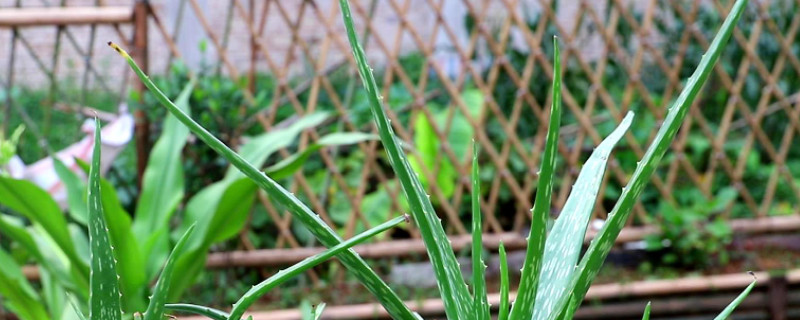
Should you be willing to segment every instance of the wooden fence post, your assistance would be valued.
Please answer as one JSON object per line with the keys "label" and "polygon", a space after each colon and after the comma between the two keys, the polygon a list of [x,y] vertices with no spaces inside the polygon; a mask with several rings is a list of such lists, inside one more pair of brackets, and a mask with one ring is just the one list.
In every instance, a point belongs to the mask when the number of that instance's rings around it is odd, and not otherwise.
{"label": "wooden fence post", "polygon": [[[148,74],[148,18],[149,12],[148,7],[148,0],[136,0],[133,11],[134,17],[134,28],[132,56],[144,72]],[[145,113],[141,108],[137,108],[134,112],[135,126],[135,137],[137,160],[137,184],[140,188],[150,151],[149,140],[149,122]],[[134,90],[138,93],[139,99],[138,103],[143,103],[143,95],[147,89],[141,81],[134,80]]]}
{"label": "wooden fence post", "polygon": [[781,274],[779,275],[774,275],[770,276],[768,285],[769,309],[770,319],[775,320],[787,320],[787,315],[788,283],[785,274]]}

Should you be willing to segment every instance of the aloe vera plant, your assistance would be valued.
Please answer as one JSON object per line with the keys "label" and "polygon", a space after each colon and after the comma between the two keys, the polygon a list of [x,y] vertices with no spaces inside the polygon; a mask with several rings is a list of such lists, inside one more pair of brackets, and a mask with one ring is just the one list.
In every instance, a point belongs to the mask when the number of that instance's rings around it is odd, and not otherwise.
{"label": "aloe vera plant", "polygon": [[[531,230],[517,298],[508,315],[509,319],[570,319],[574,313],[630,213],[636,199],[670,144],[688,110],[706,79],[746,5],[747,0],[738,0],[734,6],[695,72],[669,111],[663,124],[639,165],[601,231],[578,264],[578,257],[588,216],[595,201],[599,184],[611,150],[631,123],[633,115],[628,114],[615,131],[600,144],[582,170],[567,202],[569,211],[563,211],[552,237],[546,239],[544,225],[549,208],[560,115],[560,56],[555,42],[552,102],[549,127],[539,178],[539,185],[532,214]],[[401,181],[401,186],[412,208],[412,213],[418,225],[433,265],[448,319],[487,319],[479,287],[482,282],[474,280],[476,288],[471,298],[463,292],[466,285],[457,267],[448,241],[441,241],[444,232],[417,177],[412,173],[407,159],[400,148],[384,110],[378,87],[356,34],[348,0],[339,0],[350,44],[366,91],[370,99],[372,114],[393,169]],[[480,272],[480,258],[473,258],[479,265],[474,269]],[[500,311],[500,319],[506,319],[505,309]],[[474,246],[472,255],[481,255],[478,249]],[[729,308],[735,307],[736,301]]]}

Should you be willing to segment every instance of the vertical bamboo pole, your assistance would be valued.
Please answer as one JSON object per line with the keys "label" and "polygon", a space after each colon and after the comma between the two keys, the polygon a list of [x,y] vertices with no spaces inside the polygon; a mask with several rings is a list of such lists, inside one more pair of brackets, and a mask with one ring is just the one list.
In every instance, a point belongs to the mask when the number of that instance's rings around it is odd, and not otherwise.
{"label": "vertical bamboo pole", "polygon": [[[134,7],[134,28],[132,57],[137,62],[144,72],[148,73],[148,0],[136,0]],[[149,122],[143,108],[137,108],[134,112],[135,125],[134,134],[136,146],[137,162],[137,184],[140,188],[150,151],[149,140]],[[143,102],[143,95],[147,90],[141,81],[134,81],[134,89],[138,94],[140,106]]]}

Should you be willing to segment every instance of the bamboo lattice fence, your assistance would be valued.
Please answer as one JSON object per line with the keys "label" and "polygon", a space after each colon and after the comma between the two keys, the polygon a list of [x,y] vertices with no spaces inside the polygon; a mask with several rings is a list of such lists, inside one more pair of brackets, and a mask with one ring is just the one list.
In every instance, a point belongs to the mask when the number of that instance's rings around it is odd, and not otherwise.
{"label": "bamboo lattice fence", "polygon": [[[534,195],[550,97],[546,94],[552,78],[551,37],[557,35],[563,47],[565,112],[559,149],[559,179],[554,193],[553,216],[557,216],[584,159],[629,109],[637,112],[636,124],[611,159],[593,218],[603,220],[636,163],[625,159],[640,158],[668,106],[677,96],[733,1],[560,1],[557,7],[545,0],[360,0],[351,2],[368,53],[376,67],[397,135],[412,146],[409,150],[429,188],[430,195],[449,233],[456,237],[469,234],[465,222],[470,184],[468,155],[450,142],[466,137],[480,145],[486,194],[481,199],[487,237],[517,241],[524,235]],[[29,81],[49,87],[54,101],[59,99],[66,61],[73,61],[83,92],[96,88],[116,93],[125,102],[128,87],[141,91],[114,53],[102,48],[109,39],[126,44],[153,75],[166,74],[175,61],[182,60],[195,72],[205,62],[222,75],[241,80],[242,110],[240,132],[267,131],[289,120],[288,114],[304,115],[325,109],[335,116],[325,126],[302,133],[298,148],[309,146],[330,130],[374,132],[366,114],[354,115],[359,102],[358,81],[335,1],[308,0],[152,1],[108,1],[60,2],[43,0],[32,8],[29,2],[0,1],[1,85],[5,90]],[[681,208],[733,192],[733,201],[715,213],[727,219],[757,219],[753,224],[770,225],[769,217],[789,214],[789,221],[766,229],[796,227],[800,193],[800,115],[799,1],[753,1],[711,78],[629,222],[635,230],[654,230],[662,202]],[[401,193],[385,162],[379,142],[368,141],[349,147],[323,149],[316,158],[324,173],[322,180],[302,170],[287,180],[288,186],[346,238],[372,223],[371,212],[383,208],[392,216],[402,213]],[[258,198],[258,214],[268,214],[275,247],[284,255],[307,252],[290,217],[263,195]],[[151,125],[142,111],[137,112],[137,159],[146,159]],[[435,142],[424,150],[418,145],[425,118]],[[13,112],[26,113],[6,94],[4,120]],[[231,255],[212,255],[212,266],[231,264]],[[247,251],[257,249],[243,231],[238,248]],[[412,228],[394,233],[393,239],[418,237]],[[348,167],[338,160],[350,156],[360,166]],[[258,78],[266,74],[272,81],[270,87],[261,87]],[[197,55],[199,39],[206,46],[204,56]],[[335,215],[337,206],[347,208],[345,217]],[[439,176],[454,177],[454,184],[442,183]],[[383,250],[400,254],[412,246]],[[225,142],[236,143],[240,137],[231,135]],[[85,6],[103,7],[102,11],[87,10]],[[253,265],[268,264],[265,257]]]}

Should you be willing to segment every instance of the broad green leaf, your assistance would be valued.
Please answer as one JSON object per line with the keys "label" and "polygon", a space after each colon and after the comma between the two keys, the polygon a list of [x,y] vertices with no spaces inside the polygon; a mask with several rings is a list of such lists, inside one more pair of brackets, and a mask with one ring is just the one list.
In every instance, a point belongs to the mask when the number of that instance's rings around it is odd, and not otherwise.
{"label": "broad green leaf", "polygon": [[583,300],[588,288],[598,272],[620,231],[625,224],[636,201],[666,152],[680,127],[686,115],[710,73],[746,6],[747,0],[737,0],[722,26],[709,47],[707,53],[703,55],[698,67],[690,78],[675,102],[670,108],[658,132],[639,163],[615,206],[609,214],[608,220],[604,224],[598,235],[590,245],[580,263],[568,287],[569,295],[562,297],[551,315],[550,319],[562,319],[566,316],[573,314]]}
{"label": "broad green leaf", "polygon": [[558,45],[558,39],[554,37],[553,41],[554,47],[554,55],[552,93],[552,102],[544,152],[538,178],[538,184],[532,214],[530,233],[528,239],[525,261],[523,265],[518,293],[510,311],[509,319],[531,319],[533,315],[533,310],[537,295],[540,270],[543,263],[542,258],[545,244],[547,220],[549,216],[556,156],[560,126],[561,112],[561,63]]}
{"label": "broad green leaf", "polygon": [[86,187],[85,183],[57,157],[52,157],[55,170],[59,178],[65,187],[67,194],[67,199],[69,211],[69,215],[76,221],[86,227],[88,216],[85,197]]}
{"label": "broad green leaf", "polygon": [[408,216],[401,216],[386,222],[322,252],[297,263],[286,269],[280,271],[266,280],[254,286],[243,295],[234,305],[228,320],[240,319],[246,310],[261,297],[272,289],[284,282],[295,277],[305,271],[328,260],[338,254],[347,251],[352,247],[369,239],[376,235],[394,227],[403,222],[408,220]]}
{"label": "broad green leaf", "polygon": [[219,310],[208,307],[195,305],[191,304],[166,304],[165,307],[166,310],[182,312],[194,314],[207,317],[207,318],[215,320],[225,320],[229,317],[227,313]]}
{"label": "broad green leaf", "polygon": [[[342,242],[341,238],[316,214],[296,197],[228,147],[178,108],[163,94],[143,72],[129,55],[116,44],[109,43],[128,63],[140,79],[170,113],[174,115],[200,139],[228,161],[244,175],[251,179],[271,197],[289,210],[298,221],[302,222],[320,241],[325,246],[332,247]],[[419,319],[418,315],[414,314],[375,272],[354,251],[346,251],[338,258],[357,279],[376,296],[391,316],[397,319]]]}
{"label": "broad green leaf", "polygon": [[0,175],[0,204],[1,204],[29,219],[35,224],[41,225],[46,232],[59,246],[73,264],[88,278],[88,267],[85,263],[77,254],[67,227],[66,219],[57,204],[48,193],[29,181],[25,180],[18,180],[6,177]]}
{"label": "broad green leaf", "polygon": [[758,280],[754,279],[749,286],[744,289],[742,293],[723,310],[718,316],[713,319],[715,320],[724,320],[729,318],[731,314],[734,310],[749,294],[756,284]]}
{"label": "broad green leaf", "polygon": [[190,227],[188,231],[182,237],[175,246],[167,261],[157,282],[148,306],[144,314],[144,320],[160,320],[164,318],[164,306],[166,302],[177,257],[183,254],[187,240],[194,230],[194,227]]}
{"label": "broad green leaf", "polygon": [[246,178],[242,178],[230,184],[217,205],[216,210],[210,222],[207,226],[205,234],[204,246],[207,248],[213,244],[219,242],[226,240],[236,235],[244,226],[255,199],[257,187],[252,181]]}
{"label": "broad green leaf", "polygon": [[[247,162],[258,168],[262,166],[270,156],[279,150],[291,146],[302,131],[311,128],[316,127],[328,118],[329,114],[322,112],[312,114],[301,117],[287,127],[282,129],[276,129],[252,138],[248,142],[243,145],[239,151],[239,155]],[[225,180],[234,180],[245,177],[235,166],[231,166],[226,173]]]}
{"label": "broad green leaf", "polygon": [[[367,63],[364,51],[358,41],[348,1],[340,0],[339,3],[343,14],[344,24],[347,31],[348,37],[370,105],[371,110],[380,136],[391,165],[400,182],[411,209],[412,216],[419,227],[422,238],[434,269],[440,293],[443,300],[447,316],[451,319],[467,319],[471,317],[471,298],[457,260],[439,218],[436,213],[416,174],[412,171],[407,158],[400,146],[394,133],[387,115],[383,109],[382,98],[371,69]],[[379,294],[375,295],[380,298]]]}
{"label": "broad green leaf", "polygon": [[563,208],[550,233],[544,249],[544,265],[540,275],[539,285],[533,319],[547,319],[561,296],[566,294],[566,288],[577,264],[583,244],[584,237],[597,197],[598,191],[601,185],[609,157],[614,147],[623,136],[630,126],[633,119],[633,113],[629,112],[619,125],[594,151],[584,165]]}
{"label": "broad green leaf", "polygon": [[76,303],[75,298],[68,294],[67,293],[67,298],[70,304],[75,315],[77,315],[78,319],[81,320],[87,320],[87,319],[80,307],[79,308],[77,301]]}
{"label": "broad green leaf", "polygon": [[343,133],[331,133],[320,138],[317,142],[305,147],[303,150],[296,153],[265,169],[266,174],[275,180],[287,178],[293,174],[303,166],[310,155],[324,147],[346,145],[354,144],[359,142],[377,139],[377,136],[359,132],[345,132]]}
{"label": "broad green leaf", "polygon": [[[172,115],[168,115],[164,121],[163,132],[151,150],[142,180],[142,190],[137,203],[133,224],[133,234],[140,244],[151,242],[150,237],[168,228],[168,223],[184,195],[184,186],[183,165],[181,157],[183,149],[189,136],[189,130],[184,126]],[[188,103],[194,84],[191,80],[181,92],[176,101],[176,107],[186,114],[190,114]],[[150,247],[142,247],[142,253],[144,257],[151,257]]]}
{"label": "broad green leaf", "polygon": [[23,274],[20,267],[9,254],[0,248],[0,265],[2,265],[2,272],[0,272],[0,294],[3,298],[2,301],[5,306],[22,320],[48,320],[51,318],[48,314],[38,296]]}
{"label": "broad green leaf", "polygon": [[509,278],[507,258],[506,252],[502,241],[499,246],[500,274],[500,301],[498,315],[498,320],[508,320],[509,304],[509,286],[510,288]]}
{"label": "broad green leaf", "polygon": [[119,286],[116,270],[116,264],[105,220],[101,194],[100,163],[101,155],[100,126],[99,121],[95,120],[95,143],[88,183],[88,197],[89,229],[89,239],[91,251],[91,262],[89,306],[89,320],[122,320]]}
{"label": "broad green leaf", "polygon": [[648,302],[643,313],[643,315],[642,320],[649,320],[650,318],[651,306],[651,302]]}
{"label": "broad green leaf", "polygon": [[[418,157],[413,157],[409,158],[410,167],[416,172],[423,187],[428,189],[429,185],[428,177],[424,174],[423,167],[435,177],[437,187],[445,198],[449,198],[453,193],[455,189],[455,182],[457,179],[457,173],[451,162],[447,158],[443,158],[437,163],[437,155],[441,153],[440,143],[432,125],[425,113],[418,112],[414,124],[415,129],[414,142],[417,149]],[[446,113],[441,113],[439,117],[441,119],[440,126],[444,127],[444,121],[446,117]],[[471,139],[470,135],[465,139]]]}
{"label": "broad green leaf", "polygon": [[488,303],[485,274],[486,266],[483,259],[482,232],[482,228],[480,202],[481,193],[480,188],[480,180],[478,160],[478,146],[473,144],[472,173],[472,190],[471,194],[472,216],[472,244],[473,292],[473,309],[474,319],[479,320],[489,320],[491,316]]}
{"label": "broad green leaf", "polygon": [[113,253],[116,260],[116,269],[120,277],[119,283],[122,296],[123,309],[128,312],[145,309],[146,303],[143,299],[147,285],[145,261],[154,257],[150,255],[143,255],[132,232],[130,215],[123,208],[112,185],[107,180],[100,178],[100,185],[102,190],[101,197],[104,221],[107,228],[107,233],[111,244],[114,249]]}

